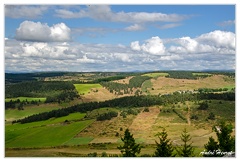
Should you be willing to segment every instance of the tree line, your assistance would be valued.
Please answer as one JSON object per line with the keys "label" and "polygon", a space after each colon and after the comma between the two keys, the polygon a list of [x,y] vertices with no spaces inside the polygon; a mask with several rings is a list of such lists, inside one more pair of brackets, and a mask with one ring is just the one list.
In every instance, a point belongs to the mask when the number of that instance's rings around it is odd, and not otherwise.
{"label": "tree line", "polygon": [[53,102],[60,102],[69,100],[73,100],[74,98],[79,97],[79,95],[74,86],[71,82],[57,81],[45,82],[47,81],[30,81],[26,82],[22,82],[13,84],[6,85],[5,90],[5,97],[8,98],[13,98],[22,96],[25,97],[46,97],[46,103]]}
{"label": "tree line", "polygon": [[129,80],[129,84],[124,84],[113,82],[101,82],[100,84],[104,87],[109,90],[110,93],[114,93],[118,95],[129,94],[133,93],[133,88],[140,88],[142,86],[143,82],[149,79],[151,79],[151,77],[147,76],[143,76],[139,75],[134,77]]}
{"label": "tree line", "polygon": [[27,123],[36,121],[40,121],[49,119],[53,117],[57,117],[66,116],[70,114],[71,113],[78,112],[85,113],[85,112],[104,107],[117,107],[121,108],[126,107],[126,108],[133,107],[147,107],[155,105],[160,105],[171,104],[179,102],[199,100],[213,99],[224,100],[228,100],[232,101],[235,100],[235,93],[231,92],[219,94],[212,93],[214,94],[208,93],[204,94],[187,94],[189,93],[183,94],[176,93],[169,95],[165,95],[161,96],[157,95],[139,96],[127,96],[110,100],[108,100],[100,102],[93,102],[83,103],[72,106],[65,108],[50,111],[32,115],[12,122],[15,123]]}

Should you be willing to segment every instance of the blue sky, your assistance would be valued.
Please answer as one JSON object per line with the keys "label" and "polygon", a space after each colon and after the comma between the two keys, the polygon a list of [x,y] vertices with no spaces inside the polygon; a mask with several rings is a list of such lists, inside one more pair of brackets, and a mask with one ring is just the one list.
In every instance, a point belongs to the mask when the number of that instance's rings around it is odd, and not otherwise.
{"label": "blue sky", "polygon": [[67,5],[5,5],[5,71],[10,72],[53,71],[102,71],[169,70],[229,70],[235,69],[235,5]]}

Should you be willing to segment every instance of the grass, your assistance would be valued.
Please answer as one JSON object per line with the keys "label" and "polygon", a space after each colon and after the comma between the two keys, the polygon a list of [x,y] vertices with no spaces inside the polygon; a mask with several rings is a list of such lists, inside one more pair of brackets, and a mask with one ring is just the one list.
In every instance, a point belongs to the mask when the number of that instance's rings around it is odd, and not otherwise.
{"label": "grass", "polygon": [[79,94],[86,94],[90,92],[92,88],[99,88],[103,87],[99,84],[74,84],[75,87]]}
{"label": "grass", "polygon": [[83,118],[84,118],[85,114],[86,113],[73,113],[66,116],[65,116],[57,118],[52,118],[47,120],[34,122],[29,123],[21,124],[6,125],[5,129],[9,131],[12,130],[29,129],[27,128],[39,127],[48,125],[53,124],[62,123],[66,120],[71,121],[79,120]]}
{"label": "grass", "polygon": [[34,127],[22,129],[11,129],[6,128],[5,135],[5,146],[6,148],[17,147],[21,148],[24,147],[35,147],[54,146],[58,146],[63,144],[71,139],[79,132],[85,128],[93,122],[95,120],[86,120],[84,121],[75,122],[68,124],[55,124],[47,126],[38,127]]}
{"label": "grass", "polygon": [[141,88],[143,92],[147,92],[145,93],[150,94],[148,90],[148,89],[152,88],[152,85],[151,80],[148,80],[144,81]]}
{"label": "grass", "polygon": [[226,120],[232,122],[236,121],[235,120],[235,102],[231,101],[213,100],[207,102],[209,106],[207,110],[197,110],[197,105],[192,111],[192,113],[197,115],[199,117],[199,121],[196,122],[200,123],[204,122],[207,118],[210,112],[212,112],[215,116],[217,121],[218,120]]}
{"label": "grass", "polygon": [[34,101],[39,101],[40,99],[41,102],[45,102],[46,100],[46,98],[41,98],[27,97],[19,97],[15,98],[7,98],[6,97],[5,102],[10,102],[10,100],[15,101],[19,99],[21,102],[24,101],[28,100],[27,101],[29,102]]}
{"label": "grass", "polygon": [[80,145],[84,144],[88,144],[95,138],[91,137],[76,137],[78,138],[73,138],[63,144],[66,145],[77,145],[82,144]]}
{"label": "grass", "polygon": [[141,75],[143,76],[147,76],[155,78],[160,76],[164,77],[162,76],[168,76],[170,74],[166,73],[148,73],[146,74]]}
{"label": "grass", "polygon": [[24,110],[13,109],[9,109],[5,110],[5,120],[7,121],[11,121],[23,118],[31,115],[40,113],[45,112],[47,112],[53,110],[58,109],[60,108],[56,105],[52,104],[42,104],[44,105],[34,106],[36,105],[29,107],[24,107]]}

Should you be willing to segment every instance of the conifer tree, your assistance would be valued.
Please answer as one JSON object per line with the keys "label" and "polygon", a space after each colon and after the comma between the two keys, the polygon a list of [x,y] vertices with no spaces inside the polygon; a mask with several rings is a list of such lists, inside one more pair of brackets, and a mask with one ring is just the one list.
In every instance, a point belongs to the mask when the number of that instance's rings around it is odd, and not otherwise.
{"label": "conifer tree", "polygon": [[220,121],[219,127],[214,127],[214,131],[215,131],[218,138],[219,145],[219,149],[224,152],[236,151],[235,150],[235,138],[231,136],[231,134],[233,131],[233,126],[230,124],[227,125],[223,120],[221,123]]}
{"label": "conifer tree", "polygon": [[155,141],[157,145],[156,151],[155,152],[155,156],[158,157],[171,157],[176,155],[173,155],[173,151],[174,149],[172,145],[172,141],[171,143],[169,138],[168,140],[167,137],[168,136],[166,131],[164,127],[162,131],[162,132],[157,134],[157,135],[159,139],[159,143],[156,141]]}
{"label": "conifer tree", "polygon": [[213,137],[209,137],[209,139],[208,143],[204,145],[204,148],[207,150],[204,150],[208,153],[207,154],[203,154],[204,157],[216,157],[218,156],[216,151],[220,148],[219,147],[218,142],[215,141]]}
{"label": "conifer tree", "polygon": [[182,157],[190,157],[194,156],[194,148],[192,146],[192,141],[189,145],[189,141],[191,140],[190,133],[189,135],[186,129],[187,128],[184,128],[183,133],[181,135],[181,139],[183,142],[183,143],[182,147],[178,148],[177,151],[178,155]]}
{"label": "conifer tree", "polygon": [[133,134],[130,133],[129,129],[126,129],[124,135],[124,137],[120,139],[124,142],[124,145],[122,146],[117,147],[121,152],[124,158],[125,157],[136,157],[136,154],[139,154],[141,150],[141,146],[140,145],[135,143],[135,139],[133,138]]}
{"label": "conifer tree", "polygon": [[207,157],[211,156],[212,157],[216,157],[223,156],[222,154],[218,154],[217,151],[226,152],[234,152],[235,150],[235,138],[231,136],[232,131],[232,125],[230,124],[227,125],[223,120],[222,122],[220,122],[219,126],[217,126],[213,127],[213,129],[216,133],[218,140],[219,141],[215,141],[212,136],[211,138],[210,136],[208,143],[204,145],[206,152],[210,152],[213,154],[205,155],[205,154],[202,156],[207,156]]}

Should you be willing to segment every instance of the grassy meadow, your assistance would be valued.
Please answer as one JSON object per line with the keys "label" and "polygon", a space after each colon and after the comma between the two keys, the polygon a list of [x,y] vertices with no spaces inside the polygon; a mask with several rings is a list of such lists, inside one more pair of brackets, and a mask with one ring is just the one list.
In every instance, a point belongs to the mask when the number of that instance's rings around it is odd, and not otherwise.
{"label": "grassy meadow", "polygon": [[74,84],[75,87],[79,94],[86,94],[90,92],[92,88],[97,89],[97,88],[101,88],[102,86],[99,84]]}
{"label": "grassy meadow", "polygon": [[156,78],[161,76],[162,77],[168,76],[170,74],[166,73],[148,73],[146,74],[141,75],[144,76],[148,76],[154,78]]}

